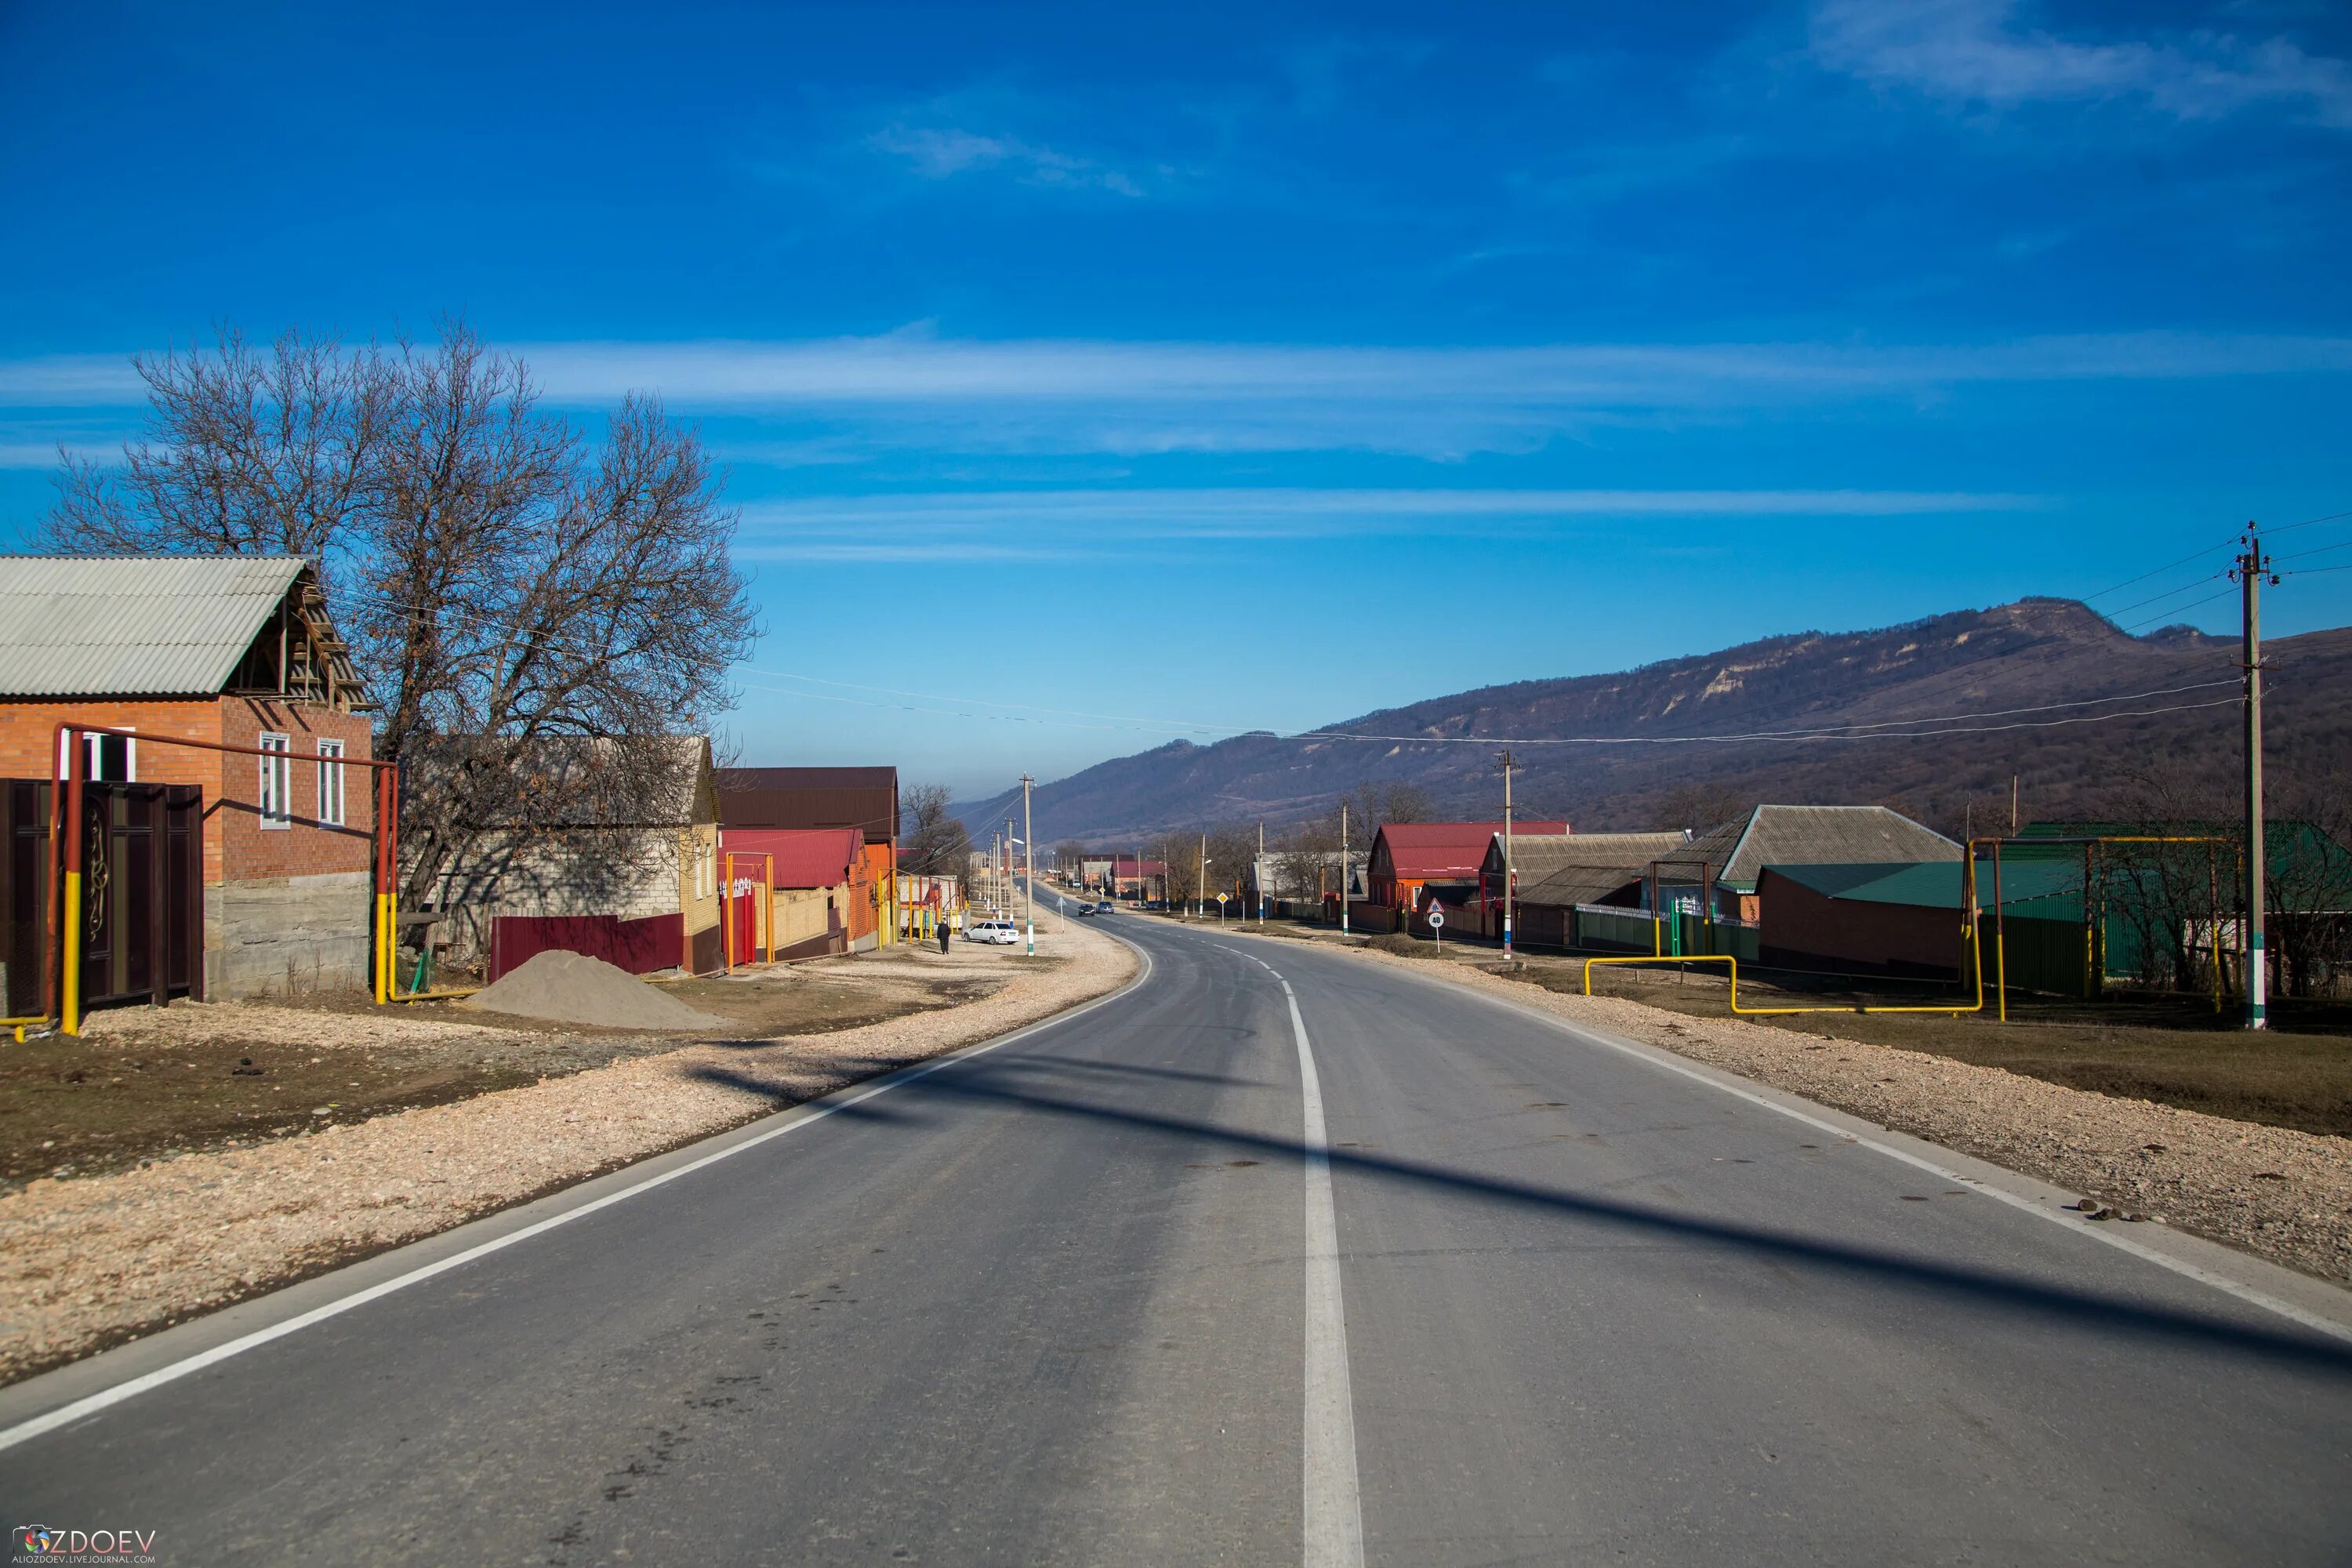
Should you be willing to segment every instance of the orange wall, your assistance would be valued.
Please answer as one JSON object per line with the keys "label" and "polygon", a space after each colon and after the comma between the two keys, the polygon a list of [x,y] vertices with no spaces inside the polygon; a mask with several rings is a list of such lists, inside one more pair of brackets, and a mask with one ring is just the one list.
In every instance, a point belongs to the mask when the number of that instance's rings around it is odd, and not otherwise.
{"label": "orange wall", "polygon": [[[347,763],[371,756],[371,727],[366,717],[303,703],[243,699],[18,700],[0,703],[0,777],[48,779],[55,774],[55,727],[63,719],[137,731],[143,739],[136,750],[137,782],[196,784],[204,791],[205,883],[369,869],[373,863],[373,770],[350,765],[344,770],[346,826],[339,829],[317,825],[316,740],[320,736],[343,739]],[[293,826],[283,830],[259,828],[257,815],[261,759],[145,742],[145,738],[165,736],[251,745],[266,729],[291,736]]]}

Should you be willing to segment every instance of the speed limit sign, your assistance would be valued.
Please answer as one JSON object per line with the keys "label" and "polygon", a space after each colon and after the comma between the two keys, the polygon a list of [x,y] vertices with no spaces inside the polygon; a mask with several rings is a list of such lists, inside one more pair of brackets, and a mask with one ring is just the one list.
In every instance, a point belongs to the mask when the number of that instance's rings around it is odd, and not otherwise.
{"label": "speed limit sign", "polygon": [[1442,910],[1433,907],[1427,915],[1427,923],[1433,929],[1442,929],[1446,922]]}

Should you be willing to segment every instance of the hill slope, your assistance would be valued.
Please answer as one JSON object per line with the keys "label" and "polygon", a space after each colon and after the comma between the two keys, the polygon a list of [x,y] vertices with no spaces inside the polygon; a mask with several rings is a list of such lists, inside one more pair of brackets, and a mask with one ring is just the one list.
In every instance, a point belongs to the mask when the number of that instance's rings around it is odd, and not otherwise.
{"label": "hill slope", "polygon": [[[1786,636],[1615,674],[1515,683],[1412,703],[1328,727],[1369,739],[1243,736],[1204,747],[1183,742],[1097,765],[1034,791],[1038,841],[1129,842],[1223,822],[1286,824],[1319,815],[1358,785],[1403,783],[1427,790],[1444,816],[1497,813],[1494,737],[1511,737],[1524,770],[1515,795],[1525,815],[1565,816],[1586,830],[1694,825],[1665,818],[1759,801],[1890,805],[1938,826],[1958,826],[1968,802],[2005,817],[2012,773],[2029,817],[2112,811],[2149,772],[2179,790],[2225,790],[2237,774],[2241,719],[2236,704],[2148,713],[2234,698],[2233,685],[2115,701],[2138,694],[2236,679],[2236,643],[2179,627],[2136,638],[2073,600],[2033,599],[1867,632]],[[2352,761],[2352,628],[2270,642],[2270,756],[2305,775]],[[1843,725],[1885,725],[1899,732],[1946,715],[1989,715],[1946,725],[1929,738],[1706,741],[1692,738]],[[1001,822],[1018,793],[957,807],[968,823]],[[2092,723],[2050,721],[2106,713],[2146,715]],[[1642,744],[1591,744],[1570,738],[1632,737]]]}

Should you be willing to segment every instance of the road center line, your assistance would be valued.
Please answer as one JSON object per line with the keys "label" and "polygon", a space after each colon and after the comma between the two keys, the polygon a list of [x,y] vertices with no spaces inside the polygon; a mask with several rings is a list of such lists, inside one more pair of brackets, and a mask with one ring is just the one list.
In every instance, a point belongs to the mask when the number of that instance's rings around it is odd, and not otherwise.
{"label": "road center line", "polygon": [[1253,957],[1281,984],[1293,1026],[1301,1079],[1305,1179],[1305,1318],[1303,1478],[1303,1561],[1307,1568],[1359,1568],[1363,1561],[1363,1542],[1341,1279],[1326,1122],[1317,1068],[1295,991],[1278,973]]}

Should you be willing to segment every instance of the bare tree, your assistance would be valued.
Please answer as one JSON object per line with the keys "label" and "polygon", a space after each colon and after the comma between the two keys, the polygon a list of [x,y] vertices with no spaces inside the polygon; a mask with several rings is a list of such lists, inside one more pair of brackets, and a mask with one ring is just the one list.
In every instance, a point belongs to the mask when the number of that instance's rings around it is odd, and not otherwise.
{"label": "bare tree", "polygon": [[950,811],[950,790],[942,784],[920,784],[908,786],[901,795],[900,863],[908,870],[920,873],[963,876],[971,849],[967,829]]}
{"label": "bare tree", "polygon": [[1679,784],[1659,796],[1650,816],[1657,828],[1703,833],[1746,814],[1751,805],[1727,788],[1700,781]]}
{"label": "bare tree", "polygon": [[1229,911],[1241,908],[1256,853],[1257,831],[1255,823],[1248,825],[1229,824],[1212,828],[1208,834],[1207,853],[1209,859],[1203,899],[1213,902],[1220,891],[1229,896]]}
{"label": "bare tree", "polygon": [[145,434],[124,446],[120,469],[60,451],[59,498],[44,529],[50,548],[68,552],[278,552],[317,557],[330,556],[373,506],[398,400],[397,375],[373,344],[348,352],[336,340],[284,333],[264,349],[225,329],[208,353],[194,349],[133,357],[132,365],[148,390]]}
{"label": "bare tree", "polygon": [[2280,994],[2310,995],[2333,985],[2352,965],[2352,776],[2333,773],[2288,776],[2273,801],[2274,814],[2266,820],[2266,940],[2281,972]]}
{"label": "bare tree", "polygon": [[[494,839],[509,856],[524,838],[677,821],[701,752],[663,739],[701,731],[733,701],[726,674],[755,635],[744,582],[729,557],[737,517],[719,501],[723,480],[696,432],[671,425],[652,398],[626,398],[594,440],[541,405],[525,366],[453,321],[430,345],[353,346],[284,334],[266,353],[226,332],[212,351],[138,361],[151,401],[145,437],[126,447],[121,475],[68,461],[47,533],[66,551],[289,552],[319,559],[362,674],[383,706],[376,754],[403,764],[403,873],[411,900],[428,898],[478,844]],[[579,865],[634,877],[609,835]]]}
{"label": "bare tree", "polygon": [[1159,856],[1165,868],[1164,895],[1171,909],[1188,903],[1196,897],[1200,889],[1199,858],[1200,837],[1194,833],[1165,837],[1160,846]]}

